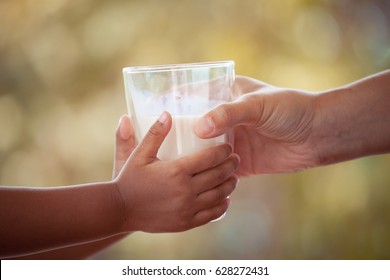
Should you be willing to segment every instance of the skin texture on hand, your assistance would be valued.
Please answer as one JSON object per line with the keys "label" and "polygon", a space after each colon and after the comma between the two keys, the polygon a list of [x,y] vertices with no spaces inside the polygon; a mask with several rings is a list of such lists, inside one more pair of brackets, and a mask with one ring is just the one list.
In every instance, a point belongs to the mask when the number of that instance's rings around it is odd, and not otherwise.
{"label": "skin texture on hand", "polygon": [[71,258],[86,257],[109,245],[135,230],[154,232],[169,232],[186,230],[206,223],[221,216],[226,210],[229,204],[228,196],[234,189],[237,179],[233,174],[238,165],[238,156],[233,154],[230,145],[223,145],[173,161],[160,161],[156,157],[159,147],[170,129],[171,116],[165,112],[152,127],[149,133],[133,153],[135,142],[132,130],[126,130],[126,126],[131,129],[130,120],[122,118],[117,134],[117,150],[113,177],[120,173],[113,181],[109,182],[71,186],[46,188],[26,187],[0,187],[0,204],[3,211],[0,212],[0,220],[2,227],[0,231],[0,254],[2,258],[30,256],[38,258]]}
{"label": "skin texture on hand", "polygon": [[323,165],[330,164],[374,154],[386,153],[390,151],[390,112],[390,71],[384,71],[351,84],[324,92],[310,93],[300,90],[280,88],[246,77],[237,77],[235,85],[235,92],[238,97],[235,101],[219,106],[200,118],[195,126],[195,133],[202,138],[208,138],[217,136],[232,129],[235,137],[234,151],[240,156],[241,160],[237,174],[246,176],[267,173],[292,172]]}
{"label": "skin texture on hand", "polygon": [[245,77],[236,77],[235,90],[240,97],[233,102],[221,105],[201,118],[195,127],[196,134],[203,138],[215,137],[231,129],[234,131],[234,151],[239,155],[241,160],[237,175],[245,176],[268,173],[291,172],[313,166],[316,158],[313,148],[308,143],[311,130],[311,125],[314,118],[316,105],[315,98],[308,93],[287,89],[282,89]]}
{"label": "skin texture on hand", "polygon": [[[123,197],[128,198],[124,202],[125,212],[128,216],[127,230],[135,231],[160,232],[174,232],[186,230],[202,225],[221,216],[227,209],[229,201],[226,197],[233,191],[237,181],[236,177],[232,176],[238,165],[239,160],[237,156],[233,154],[230,146],[226,144],[204,150],[188,156],[171,161],[161,161],[156,157],[159,147],[172,126],[172,120],[169,114],[163,114],[160,118],[151,128],[140,144],[134,151],[120,174],[115,181]],[[131,185],[126,185],[126,182],[131,182]]]}

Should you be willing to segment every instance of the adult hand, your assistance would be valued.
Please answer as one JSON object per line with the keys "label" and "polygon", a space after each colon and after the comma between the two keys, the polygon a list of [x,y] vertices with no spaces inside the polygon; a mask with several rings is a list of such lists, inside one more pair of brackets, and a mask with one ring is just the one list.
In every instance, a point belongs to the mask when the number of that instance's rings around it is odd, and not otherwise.
{"label": "adult hand", "polygon": [[310,134],[316,111],[316,100],[313,95],[300,91],[275,87],[253,79],[239,76],[235,83],[235,94],[239,96],[235,101],[218,106],[199,119],[194,128],[196,134],[202,138],[208,138],[215,137],[233,129],[234,135],[234,152],[238,154],[241,159],[237,174],[246,176],[265,173],[290,172],[304,169],[316,165],[317,159],[316,152],[310,142]]}

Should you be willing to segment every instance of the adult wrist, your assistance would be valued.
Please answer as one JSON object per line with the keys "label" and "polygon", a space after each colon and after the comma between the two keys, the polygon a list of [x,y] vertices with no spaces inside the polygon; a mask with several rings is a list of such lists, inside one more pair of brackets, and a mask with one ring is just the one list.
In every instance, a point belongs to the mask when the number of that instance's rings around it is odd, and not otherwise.
{"label": "adult wrist", "polygon": [[318,93],[317,100],[316,116],[313,125],[313,141],[316,146],[318,157],[318,165],[321,166],[340,162],[360,157],[364,155],[367,137],[366,132],[363,128],[361,123],[362,109],[364,105],[355,91],[353,87],[346,86]]}

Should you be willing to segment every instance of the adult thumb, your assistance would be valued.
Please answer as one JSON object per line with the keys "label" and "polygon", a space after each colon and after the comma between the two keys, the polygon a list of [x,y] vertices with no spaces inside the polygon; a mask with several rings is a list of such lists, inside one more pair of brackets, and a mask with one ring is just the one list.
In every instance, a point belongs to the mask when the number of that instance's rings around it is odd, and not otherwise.
{"label": "adult thumb", "polygon": [[218,106],[201,117],[197,121],[194,126],[194,132],[201,138],[210,138],[218,136],[225,133],[231,129],[238,125],[248,125],[255,124],[259,118],[261,113],[256,102],[252,102],[249,97],[245,99],[239,99],[235,101],[228,103],[223,104]]}
{"label": "adult thumb", "polygon": [[160,116],[156,122],[152,125],[147,133],[139,145],[133,153],[139,156],[146,158],[156,158],[159,149],[170,129],[172,124],[172,119],[169,113],[164,111]]}

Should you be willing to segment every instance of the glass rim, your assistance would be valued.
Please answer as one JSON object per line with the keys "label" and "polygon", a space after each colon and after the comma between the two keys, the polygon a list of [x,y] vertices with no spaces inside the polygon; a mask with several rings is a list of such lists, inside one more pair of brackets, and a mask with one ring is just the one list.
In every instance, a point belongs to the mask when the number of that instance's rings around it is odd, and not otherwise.
{"label": "glass rim", "polygon": [[225,61],[200,62],[189,63],[173,64],[160,65],[148,66],[139,66],[127,67],[123,68],[123,73],[126,74],[142,73],[151,72],[156,72],[175,71],[179,71],[195,69],[204,68],[216,68],[223,67],[234,66],[234,60],[227,60]]}

